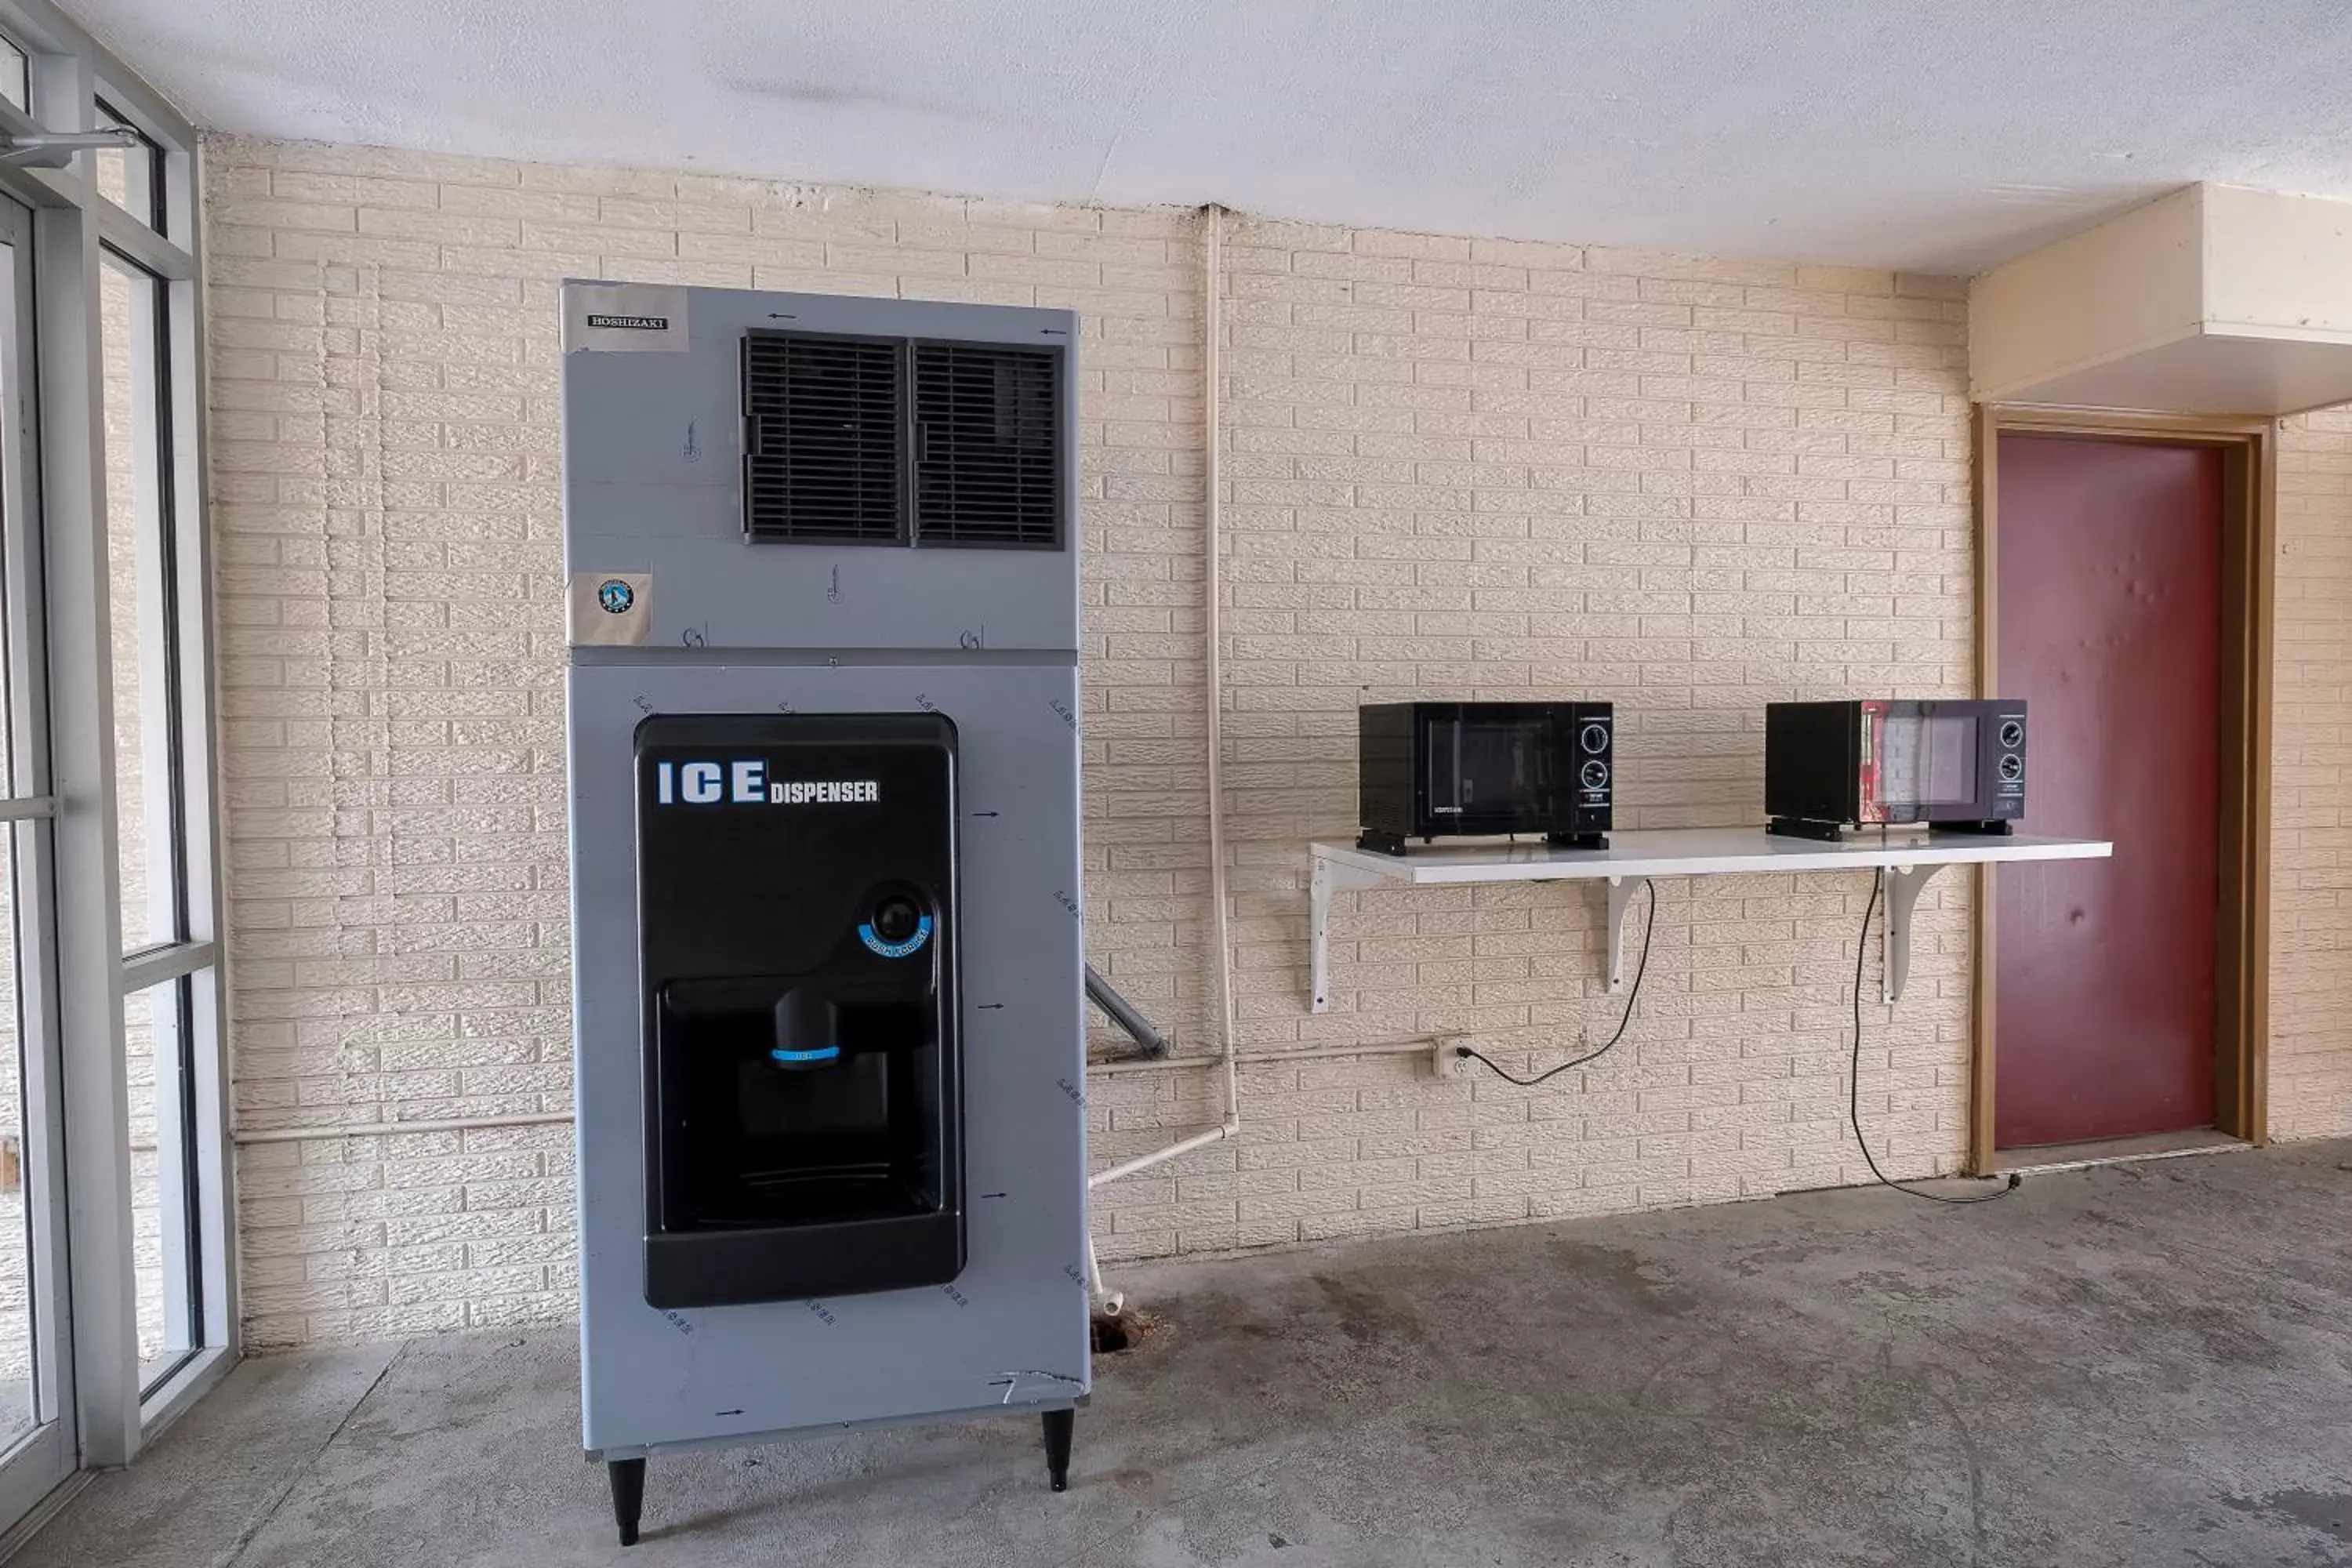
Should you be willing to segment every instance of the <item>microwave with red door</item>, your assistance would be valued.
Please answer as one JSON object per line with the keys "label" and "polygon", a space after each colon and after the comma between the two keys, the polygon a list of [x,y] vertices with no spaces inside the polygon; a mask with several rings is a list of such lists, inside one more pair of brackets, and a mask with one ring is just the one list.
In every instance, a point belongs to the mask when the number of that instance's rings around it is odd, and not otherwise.
{"label": "microwave with red door", "polygon": [[1824,839],[1837,839],[1845,826],[1920,825],[1945,831],[2006,835],[2024,814],[2027,713],[2024,700],[1998,699],[1776,702],[1768,704],[1766,722],[1766,807],[1770,833]]}

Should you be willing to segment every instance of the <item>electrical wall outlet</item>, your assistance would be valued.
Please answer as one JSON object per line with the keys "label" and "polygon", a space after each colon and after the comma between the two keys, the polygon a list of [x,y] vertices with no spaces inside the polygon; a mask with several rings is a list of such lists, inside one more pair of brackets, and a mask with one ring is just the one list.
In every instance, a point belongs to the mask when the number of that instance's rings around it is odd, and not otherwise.
{"label": "electrical wall outlet", "polygon": [[1441,1079],[1460,1079],[1468,1077],[1474,1065],[1473,1059],[1459,1054],[1465,1042],[1457,1036],[1439,1038],[1432,1047],[1430,1063],[1433,1075]]}

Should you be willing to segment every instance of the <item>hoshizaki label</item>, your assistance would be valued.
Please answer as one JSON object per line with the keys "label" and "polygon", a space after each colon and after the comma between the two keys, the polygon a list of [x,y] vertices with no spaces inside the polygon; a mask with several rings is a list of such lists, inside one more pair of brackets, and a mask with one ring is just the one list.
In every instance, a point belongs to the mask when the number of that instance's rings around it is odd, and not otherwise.
{"label": "hoshizaki label", "polygon": [[685,353],[688,347],[688,289],[678,286],[567,283],[562,291],[562,347],[564,353]]}

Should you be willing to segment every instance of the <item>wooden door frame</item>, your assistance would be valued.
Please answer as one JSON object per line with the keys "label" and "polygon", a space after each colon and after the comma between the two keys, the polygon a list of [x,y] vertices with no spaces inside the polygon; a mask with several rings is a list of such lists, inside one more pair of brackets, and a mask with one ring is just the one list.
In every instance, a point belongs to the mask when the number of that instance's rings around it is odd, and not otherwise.
{"label": "wooden door frame", "polygon": [[[2266,1142],[2270,900],[2271,740],[2273,651],[2277,421],[2265,417],[2214,417],[1979,404],[1975,410],[1975,596],[1978,690],[1996,696],[1998,446],[2001,434],[2040,434],[2220,447],[2224,455],[2221,581],[2221,895],[2215,1058],[2215,1128],[2254,1145]],[[1995,963],[1993,867],[1979,868],[1973,917],[1974,1018],[1969,1170],[1980,1174],[1994,1171]]]}

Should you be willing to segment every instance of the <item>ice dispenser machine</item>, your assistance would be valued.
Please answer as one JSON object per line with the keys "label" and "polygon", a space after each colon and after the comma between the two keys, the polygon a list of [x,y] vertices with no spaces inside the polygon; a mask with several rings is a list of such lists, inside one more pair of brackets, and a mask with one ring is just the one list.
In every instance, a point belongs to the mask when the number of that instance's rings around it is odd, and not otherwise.
{"label": "ice dispenser machine", "polygon": [[863,1424],[1013,1412],[1040,1418],[1049,1481],[1064,1484],[1076,1408],[1089,1393],[1078,806],[1074,319],[1062,311],[574,282],[563,287],[563,470],[584,1447],[607,1466],[622,1542],[635,1541],[649,1455]]}

